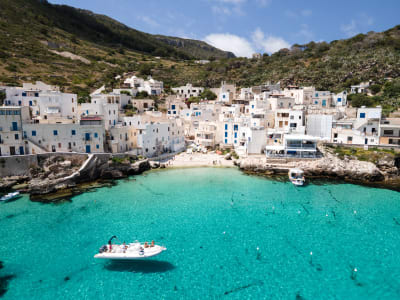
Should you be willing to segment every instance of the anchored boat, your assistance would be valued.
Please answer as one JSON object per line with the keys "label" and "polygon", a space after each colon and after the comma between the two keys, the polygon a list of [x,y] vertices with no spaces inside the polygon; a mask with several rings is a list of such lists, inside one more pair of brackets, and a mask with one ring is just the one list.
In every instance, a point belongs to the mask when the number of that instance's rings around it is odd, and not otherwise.
{"label": "anchored boat", "polygon": [[146,242],[143,244],[137,241],[133,243],[125,244],[112,244],[112,241],[115,236],[113,236],[109,241],[107,245],[102,246],[99,250],[99,253],[93,257],[98,259],[121,260],[141,260],[159,255],[167,249],[163,246],[155,245],[153,240],[153,242],[149,244]]}
{"label": "anchored boat", "polygon": [[13,193],[8,193],[8,194],[0,198],[0,201],[7,201],[15,198],[19,196],[20,193],[18,192],[11,192]]}
{"label": "anchored boat", "polygon": [[303,186],[305,182],[304,173],[304,171],[300,169],[290,169],[289,172],[289,179],[294,185],[299,186]]}

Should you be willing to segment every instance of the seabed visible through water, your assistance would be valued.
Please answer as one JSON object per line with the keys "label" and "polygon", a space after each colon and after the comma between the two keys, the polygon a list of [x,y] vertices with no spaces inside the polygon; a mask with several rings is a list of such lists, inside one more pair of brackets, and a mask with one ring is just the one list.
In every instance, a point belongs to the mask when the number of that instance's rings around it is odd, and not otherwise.
{"label": "seabed visible through water", "polygon": [[[0,259],[3,263],[0,272],[0,294],[5,299],[107,299],[147,297],[166,299],[236,298],[275,299],[400,299],[400,194],[394,191],[347,184],[312,183],[304,187],[296,187],[289,183],[244,174],[234,168],[195,168],[150,172],[78,195],[67,201],[47,204],[30,201],[27,195],[13,202],[0,204]],[[153,260],[127,263],[97,261],[92,257],[111,235],[117,235],[121,241],[152,241],[165,246],[169,249]]]}

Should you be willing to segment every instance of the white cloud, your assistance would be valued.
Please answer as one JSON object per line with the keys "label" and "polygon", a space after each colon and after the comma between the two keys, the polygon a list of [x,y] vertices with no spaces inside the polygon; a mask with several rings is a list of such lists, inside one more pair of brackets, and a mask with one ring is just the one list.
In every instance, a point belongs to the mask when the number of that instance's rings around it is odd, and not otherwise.
{"label": "white cloud", "polygon": [[226,3],[233,4],[241,4],[247,1],[245,0],[213,0],[216,2]]}
{"label": "white cloud", "polygon": [[260,6],[264,7],[270,5],[272,1],[273,0],[256,0],[256,3]]}
{"label": "white cloud", "polygon": [[310,30],[308,25],[306,24],[301,24],[301,28],[297,35],[303,37],[307,42],[312,40],[313,38],[314,40],[314,33]]}
{"label": "white cloud", "polygon": [[260,49],[265,52],[269,53],[273,53],[278,51],[283,48],[290,48],[290,44],[282,38],[270,35],[269,36],[265,36],[264,32],[259,28],[258,28],[253,32],[252,36],[252,40],[254,44],[256,49]]}
{"label": "white cloud", "polygon": [[245,14],[242,8],[242,4],[243,4],[248,0],[211,0],[212,3],[214,3],[211,7],[212,12],[215,14],[221,14],[230,16],[231,15],[237,15],[241,16]]}
{"label": "white cloud", "polygon": [[363,31],[367,30],[370,26],[374,24],[374,18],[370,16],[365,13],[360,13],[355,17],[357,18],[352,19],[350,23],[346,24],[342,24],[340,28],[342,32],[344,32],[347,37],[351,37]]}
{"label": "white cloud", "polygon": [[220,34],[211,34],[205,37],[204,41],[209,44],[213,46],[222,50],[227,51],[233,52],[236,56],[243,57],[251,57],[254,52],[255,52],[252,46],[248,40],[239,36],[227,33]]}
{"label": "white cloud", "polygon": [[347,37],[350,37],[355,35],[359,32],[358,31],[355,19],[354,21],[353,19],[349,24],[345,24],[341,25],[341,31],[343,31]]}
{"label": "white cloud", "polygon": [[152,27],[158,27],[159,25],[159,23],[153,19],[147,16],[138,16],[137,19],[143,22]]}
{"label": "white cloud", "polygon": [[285,16],[291,18],[306,17],[310,17],[312,14],[312,10],[308,9],[303,9],[298,12],[297,12],[290,10],[285,11]]}
{"label": "white cloud", "polygon": [[308,17],[312,15],[312,10],[308,9],[302,9],[304,10],[300,10],[302,11],[300,12],[303,17]]}

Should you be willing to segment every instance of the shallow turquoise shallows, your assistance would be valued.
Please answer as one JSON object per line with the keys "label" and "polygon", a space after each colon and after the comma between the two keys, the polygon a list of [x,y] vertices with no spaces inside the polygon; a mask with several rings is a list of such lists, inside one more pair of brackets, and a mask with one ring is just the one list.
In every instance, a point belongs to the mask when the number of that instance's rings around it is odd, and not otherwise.
{"label": "shallow turquoise shallows", "polygon": [[[0,276],[13,275],[3,299],[202,299],[206,298],[255,299],[400,299],[400,193],[388,190],[370,188],[347,184],[310,184],[298,189],[288,182],[279,182],[259,177],[248,176],[235,169],[199,168],[152,172],[119,182],[111,188],[101,188],[75,197],[69,202],[46,204],[30,202],[26,196],[13,202],[0,204],[0,259],[5,265],[0,271]],[[165,246],[169,249],[153,260],[126,264],[95,260],[93,256],[112,235],[117,235],[121,241],[152,241]]]}

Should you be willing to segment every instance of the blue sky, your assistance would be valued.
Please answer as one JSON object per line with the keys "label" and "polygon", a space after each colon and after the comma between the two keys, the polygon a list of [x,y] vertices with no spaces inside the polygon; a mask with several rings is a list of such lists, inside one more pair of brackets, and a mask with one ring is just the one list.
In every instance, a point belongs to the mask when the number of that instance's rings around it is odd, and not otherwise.
{"label": "blue sky", "polygon": [[319,0],[166,0],[48,0],[52,3],[64,4],[80,8],[88,9],[96,13],[107,15],[131,27],[145,32],[203,40],[221,49],[234,52],[238,56],[251,56],[253,52],[272,53],[296,43],[302,44],[311,41],[329,41],[351,37],[359,33],[365,33],[369,31],[383,31],[399,24],[400,0],[382,0],[378,1],[364,0],[337,0],[333,1]]}

